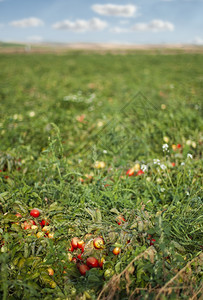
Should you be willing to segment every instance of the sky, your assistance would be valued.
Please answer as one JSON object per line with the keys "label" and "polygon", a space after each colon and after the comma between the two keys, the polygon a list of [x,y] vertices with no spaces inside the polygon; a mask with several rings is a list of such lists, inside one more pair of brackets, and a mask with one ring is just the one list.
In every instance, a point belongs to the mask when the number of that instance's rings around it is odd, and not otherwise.
{"label": "sky", "polygon": [[192,44],[203,45],[203,0],[114,0],[107,1],[105,0],[0,0],[0,41],[8,42],[12,41],[29,43],[40,42],[75,43],[79,42],[88,43],[107,43],[130,44]]}

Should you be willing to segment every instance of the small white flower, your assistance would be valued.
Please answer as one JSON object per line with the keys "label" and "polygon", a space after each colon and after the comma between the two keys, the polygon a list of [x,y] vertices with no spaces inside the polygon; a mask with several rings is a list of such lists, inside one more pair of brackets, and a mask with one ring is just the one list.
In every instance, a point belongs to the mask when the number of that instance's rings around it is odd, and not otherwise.
{"label": "small white flower", "polygon": [[107,150],[103,150],[103,153],[106,154],[107,154]]}
{"label": "small white flower", "polygon": [[163,192],[165,191],[165,188],[161,188],[160,191]]}
{"label": "small white flower", "polygon": [[147,171],[148,167],[147,169],[147,165],[143,164],[142,166],[141,164],[141,169],[143,172]]}
{"label": "small white flower", "polygon": [[192,154],[188,153],[187,156],[187,158],[193,159],[193,158]]}
{"label": "small white flower", "polygon": [[153,163],[156,164],[160,165],[158,164],[160,164],[160,160],[158,159],[153,159]]}
{"label": "small white flower", "polygon": [[186,195],[189,196],[189,192],[187,191],[186,190]]}
{"label": "small white flower", "polygon": [[156,182],[160,184],[161,182],[162,184],[162,179],[161,178],[157,178],[156,181]]}
{"label": "small white flower", "polygon": [[186,163],[182,162],[181,165],[184,166],[185,164]]}
{"label": "small white flower", "polygon": [[160,164],[160,168],[163,170],[165,170],[167,168],[164,164]]}
{"label": "small white flower", "polygon": [[192,147],[195,148],[196,148],[196,142],[194,140],[192,143]]}
{"label": "small white flower", "polygon": [[169,144],[164,144],[163,143],[162,148],[164,152],[167,151],[168,151],[169,146],[167,145]]}
{"label": "small white flower", "polygon": [[33,111],[29,112],[29,116],[32,117],[36,116],[35,115],[35,113],[36,112]]}

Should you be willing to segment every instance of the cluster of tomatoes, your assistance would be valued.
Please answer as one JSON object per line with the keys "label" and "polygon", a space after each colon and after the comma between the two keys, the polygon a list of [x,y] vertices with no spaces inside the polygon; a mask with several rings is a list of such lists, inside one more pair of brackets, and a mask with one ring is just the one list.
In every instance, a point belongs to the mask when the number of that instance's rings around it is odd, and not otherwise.
{"label": "cluster of tomatoes", "polygon": [[[69,261],[76,263],[78,269],[81,275],[85,276],[86,272],[92,268],[103,268],[103,265],[105,261],[105,259],[102,255],[99,259],[93,256],[90,256],[85,259],[83,255],[86,245],[88,249],[88,241],[87,243],[77,237],[73,237],[75,238],[72,238],[70,248],[68,249],[69,253]],[[91,242],[94,249],[95,250],[101,250],[105,249],[105,243],[103,237],[99,236],[92,239],[89,242]],[[120,216],[117,217],[116,221],[118,225],[122,225],[126,221],[124,217],[120,215]],[[112,251],[113,255],[119,255],[121,252],[121,248],[119,247],[114,247]],[[74,252],[78,253],[78,249],[80,250],[80,254],[77,254],[74,256],[71,255],[70,252]],[[91,237],[91,233],[86,236]]]}
{"label": "cluster of tomatoes", "polygon": [[[84,253],[85,247],[85,242],[76,237],[74,237],[71,241],[71,246],[68,250],[71,252],[73,252],[78,249],[80,249],[81,253],[76,256],[78,257],[71,257],[73,256],[69,255],[69,260],[77,264],[77,267],[80,273],[80,274],[84,276],[88,270],[89,270],[92,268],[102,268],[105,260],[103,257],[99,260],[96,258],[92,256],[91,256],[86,259],[86,263],[84,263],[82,255]],[[104,249],[105,245],[105,243],[102,237],[96,237],[95,239],[94,237],[93,243],[94,249]]]}
{"label": "cluster of tomatoes", "polygon": [[[39,232],[38,229],[39,229],[36,223],[33,219],[29,219],[28,221],[24,221],[21,225],[22,229],[26,230],[29,229],[33,230],[34,231],[38,231],[36,234],[37,238],[46,237],[53,239],[54,238],[54,234],[55,233],[51,232],[50,233],[49,220],[45,219],[43,219],[38,223],[41,225],[41,229]],[[32,209],[30,212],[30,216],[32,216],[34,218],[38,218],[40,215],[40,211],[37,209]],[[22,218],[22,216],[20,213],[16,213],[16,215],[18,218]],[[19,224],[18,222],[17,224]]]}

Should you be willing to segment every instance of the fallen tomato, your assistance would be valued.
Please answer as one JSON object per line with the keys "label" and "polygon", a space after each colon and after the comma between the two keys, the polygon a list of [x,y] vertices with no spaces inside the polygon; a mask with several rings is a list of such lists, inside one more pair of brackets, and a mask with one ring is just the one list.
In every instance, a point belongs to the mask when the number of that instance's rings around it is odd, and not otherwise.
{"label": "fallen tomato", "polygon": [[77,255],[77,258],[80,260],[84,260],[82,258],[82,254],[78,254],[80,255]]}
{"label": "fallen tomato", "polygon": [[40,224],[42,227],[47,226],[50,224],[49,221],[48,221],[44,219],[40,222]]}
{"label": "fallen tomato", "polygon": [[36,238],[40,238],[44,237],[44,233],[42,232],[38,232],[36,236],[38,237]]}
{"label": "fallen tomato", "polygon": [[78,266],[79,271],[82,276],[85,276],[86,272],[90,269],[89,268],[87,265],[83,264],[82,264]]}
{"label": "fallen tomato", "polygon": [[22,218],[22,215],[20,213],[16,213],[16,217],[21,218]]}
{"label": "fallen tomato", "polygon": [[101,268],[102,268],[105,261],[104,257],[102,257],[99,262],[100,269]]}
{"label": "fallen tomato", "polygon": [[79,248],[78,247],[78,242],[80,240],[76,237],[74,237],[71,242],[72,247],[75,249]]}
{"label": "fallen tomato", "polygon": [[150,242],[150,246],[154,245],[154,244],[156,240],[155,239],[151,239]]}
{"label": "fallen tomato", "polygon": [[93,240],[93,244],[96,249],[103,249],[104,247],[104,242],[103,238],[99,237],[98,237]]}
{"label": "fallen tomato", "polygon": [[82,249],[83,245],[84,245],[84,241],[83,240],[79,240],[77,243],[77,248]]}
{"label": "fallen tomato", "polygon": [[54,233],[48,233],[48,238],[53,239],[54,237]]}
{"label": "fallen tomato", "polygon": [[134,169],[135,168],[129,168],[131,169],[127,170],[126,175],[131,176],[133,176],[135,172]]}
{"label": "fallen tomato", "polygon": [[48,268],[48,270],[47,270],[49,275],[52,276],[54,275],[54,270],[52,268]]}
{"label": "fallen tomato", "polygon": [[124,222],[126,222],[125,218],[123,216],[119,215],[116,219],[117,220],[117,224],[120,225]]}
{"label": "fallen tomato", "polygon": [[114,255],[119,255],[121,251],[122,250],[118,247],[115,247],[112,252],[113,252]]}
{"label": "fallen tomato", "polygon": [[20,226],[24,229],[27,230],[27,229],[31,229],[32,224],[33,225],[37,225],[36,224],[33,220],[28,220],[30,221],[24,221],[24,223]]}
{"label": "fallen tomato", "polygon": [[99,263],[97,259],[94,257],[88,257],[86,261],[87,266],[91,268],[95,268],[99,267]]}
{"label": "fallen tomato", "polygon": [[71,247],[67,250],[73,252],[74,250],[73,246],[72,245],[71,243]]}
{"label": "fallen tomato", "polygon": [[141,175],[145,173],[141,170],[139,170],[136,175],[136,176],[140,176]]}
{"label": "fallen tomato", "polygon": [[35,218],[39,217],[40,213],[38,209],[33,209],[30,211],[30,215]]}

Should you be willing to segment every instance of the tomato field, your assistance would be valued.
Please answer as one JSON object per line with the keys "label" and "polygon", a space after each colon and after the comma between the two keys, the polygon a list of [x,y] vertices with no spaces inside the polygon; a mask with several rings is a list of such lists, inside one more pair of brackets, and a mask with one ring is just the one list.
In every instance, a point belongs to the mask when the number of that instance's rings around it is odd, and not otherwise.
{"label": "tomato field", "polygon": [[135,51],[127,53],[102,53],[79,51],[70,51],[62,54],[40,53],[0,54],[0,233],[1,255],[0,295],[3,300],[34,299],[200,299],[202,292],[203,233],[202,176],[201,154],[203,141],[202,130],[203,54],[188,53],[164,54]]}

